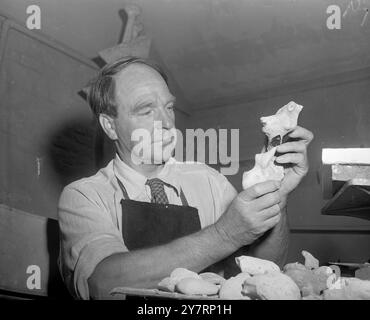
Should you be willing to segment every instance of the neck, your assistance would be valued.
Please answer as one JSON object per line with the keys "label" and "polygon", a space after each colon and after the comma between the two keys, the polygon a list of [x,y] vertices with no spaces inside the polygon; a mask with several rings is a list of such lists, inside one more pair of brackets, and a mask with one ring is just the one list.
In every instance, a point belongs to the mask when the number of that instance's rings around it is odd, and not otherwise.
{"label": "neck", "polygon": [[128,156],[126,152],[119,152],[121,151],[117,149],[116,151],[122,161],[130,167],[143,175],[147,178],[153,178],[158,176],[159,172],[163,169],[164,165],[165,164],[136,164],[132,161],[130,153]]}

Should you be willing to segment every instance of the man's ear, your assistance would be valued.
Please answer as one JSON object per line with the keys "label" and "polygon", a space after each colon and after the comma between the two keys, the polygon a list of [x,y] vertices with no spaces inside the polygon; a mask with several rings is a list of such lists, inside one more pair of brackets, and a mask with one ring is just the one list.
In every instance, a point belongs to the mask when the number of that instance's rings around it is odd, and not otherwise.
{"label": "man's ear", "polygon": [[117,135],[116,130],[114,119],[110,116],[105,114],[99,114],[99,121],[102,128],[107,135],[111,140],[116,140],[118,139]]}

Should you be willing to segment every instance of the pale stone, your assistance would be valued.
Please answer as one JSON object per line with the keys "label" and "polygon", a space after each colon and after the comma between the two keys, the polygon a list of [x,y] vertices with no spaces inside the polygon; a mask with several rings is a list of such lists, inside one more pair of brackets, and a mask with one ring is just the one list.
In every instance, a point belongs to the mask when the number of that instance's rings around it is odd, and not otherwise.
{"label": "pale stone", "polygon": [[257,258],[249,256],[240,256],[235,258],[235,260],[242,272],[246,272],[250,274],[251,275],[263,274],[267,272],[280,272],[280,269],[278,265],[271,261]]}
{"label": "pale stone", "polygon": [[299,105],[292,101],[286,105],[280,108],[276,113],[276,114],[271,116],[261,117],[260,120],[263,125],[262,131],[267,135],[269,143],[277,136],[280,136],[281,138],[294,129],[297,125],[298,118],[299,114],[303,108],[303,106]]}
{"label": "pale stone", "polygon": [[254,168],[250,170],[243,173],[242,184],[244,190],[258,183],[264,182],[269,180],[273,180],[280,181],[284,178],[284,168],[275,164],[274,162],[276,158],[275,155],[276,147],[265,153],[257,154],[255,156],[255,164]]}

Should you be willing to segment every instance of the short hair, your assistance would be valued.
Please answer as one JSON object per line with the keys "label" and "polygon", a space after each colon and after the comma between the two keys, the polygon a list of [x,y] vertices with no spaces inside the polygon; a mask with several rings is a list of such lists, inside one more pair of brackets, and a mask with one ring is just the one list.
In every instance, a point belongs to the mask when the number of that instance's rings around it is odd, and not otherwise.
{"label": "short hair", "polygon": [[87,97],[88,102],[92,110],[96,117],[103,113],[116,118],[118,114],[115,91],[115,81],[114,76],[130,65],[135,64],[143,64],[157,71],[163,78],[168,86],[168,78],[164,71],[155,63],[147,59],[132,56],[120,59],[104,66],[99,72],[96,78],[91,81]]}

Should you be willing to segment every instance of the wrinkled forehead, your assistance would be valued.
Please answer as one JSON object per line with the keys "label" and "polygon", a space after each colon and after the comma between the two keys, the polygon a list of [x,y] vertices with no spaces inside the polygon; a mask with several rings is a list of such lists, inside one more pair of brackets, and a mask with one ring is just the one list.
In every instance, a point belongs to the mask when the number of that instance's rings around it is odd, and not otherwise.
{"label": "wrinkled forehead", "polygon": [[141,100],[144,99],[166,99],[172,96],[164,79],[156,70],[146,65],[137,63],[138,64],[133,64],[120,71],[115,77],[115,93],[118,105],[124,104],[129,107],[133,106]]}

